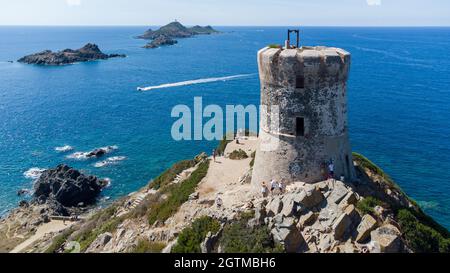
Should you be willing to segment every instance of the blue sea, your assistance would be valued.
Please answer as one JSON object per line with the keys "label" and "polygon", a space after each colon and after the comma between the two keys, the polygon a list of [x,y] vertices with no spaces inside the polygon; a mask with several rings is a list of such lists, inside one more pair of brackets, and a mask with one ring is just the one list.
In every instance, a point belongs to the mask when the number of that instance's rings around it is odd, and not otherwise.
{"label": "blue sea", "polygon": [[[16,194],[19,189],[31,188],[33,181],[23,175],[29,168],[51,168],[63,162],[97,176],[111,178],[111,186],[103,192],[103,197],[112,200],[139,189],[176,161],[191,158],[202,151],[210,151],[217,145],[217,141],[174,141],[171,137],[171,127],[175,119],[171,118],[171,109],[180,103],[192,106],[194,96],[203,96],[203,104],[258,104],[260,91],[257,73],[256,52],[268,44],[283,43],[287,27],[217,27],[223,34],[180,39],[178,45],[154,50],[142,49],[145,41],[132,38],[146,31],[147,27],[0,27],[0,213],[4,214],[21,200]],[[385,169],[411,197],[418,201],[428,214],[450,229],[450,28],[354,28],[302,27],[302,45],[323,45],[341,47],[351,52],[353,60],[349,85],[349,117],[353,150],[362,153]],[[96,43],[105,53],[124,53],[129,57],[58,67],[43,67],[6,62],[46,49],[57,50],[80,47],[89,42]],[[69,153],[56,152],[55,147],[71,145],[76,153],[114,144],[119,148],[107,156],[122,156],[127,158],[112,165],[96,168],[94,160],[80,161],[68,158]],[[221,81],[141,92],[135,89],[140,86],[151,86],[192,80],[232,76],[252,73],[252,75],[227,81]]]}

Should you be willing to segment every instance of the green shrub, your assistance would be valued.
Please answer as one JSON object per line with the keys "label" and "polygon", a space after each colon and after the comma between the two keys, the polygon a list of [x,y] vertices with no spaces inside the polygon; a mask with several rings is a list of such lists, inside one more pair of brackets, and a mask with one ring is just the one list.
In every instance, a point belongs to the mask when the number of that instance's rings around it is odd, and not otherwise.
{"label": "green shrub", "polygon": [[424,224],[419,221],[414,214],[416,213],[408,209],[400,209],[397,214],[397,219],[402,229],[405,238],[409,245],[415,252],[420,253],[440,253],[438,252],[450,253],[450,240],[437,231],[431,227]]}
{"label": "green shrub", "polygon": [[237,150],[236,150],[232,152],[229,156],[230,159],[234,160],[238,160],[247,159],[248,157],[247,153],[241,149]]}
{"label": "green shrub", "polygon": [[195,164],[196,164],[194,160],[185,160],[176,163],[151,182],[152,183],[148,186],[152,189],[158,190],[159,189],[172,182],[176,177],[179,174],[185,170],[195,166]]}
{"label": "green shrub", "polygon": [[361,168],[370,170],[373,173],[383,178],[386,183],[391,187],[397,190],[402,193],[406,196],[400,187],[393,181],[391,177],[384,172],[381,168],[364,156],[358,153],[353,153],[353,159],[358,163]]}
{"label": "green shrub", "polygon": [[277,49],[282,48],[282,46],[278,44],[272,44],[268,45],[269,48],[273,48]]}
{"label": "green shrub", "polygon": [[253,167],[255,162],[256,155],[256,151],[252,153],[251,156],[252,159],[250,163],[250,167]]}
{"label": "green shrub", "polygon": [[225,253],[278,253],[283,252],[283,247],[280,245],[275,243],[267,226],[263,226],[251,228],[248,227],[248,220],[253,217],[253,213],[241,214],[240,218],[232,223],[225,226],[223,233],[220,240],[220,245]]}
{"label": "green shrub", "polygon": [[208,233],[210,232],[214,234],[218,232],[220,228],[220,224],[217,220],[210,217],[201,217],[193,222],[191,226],[184,229],[180,234],[178,238],[177,243],[172,250],[173,253],[201,253],[200,245],[205,239]]}
{"label": "green shrub", "polygon": [[174,184],[164,188],[164,193],[168,194],[168,198],[161,202],[150,205],[150,211],[148,215],[148,219],[150,224],[154,224],[157,220],[164,221],[170,217],[177,212],[179,207],[185,202],[189,199],[189,195],[195,192],[195,190],[199,182],[206,176],[209,166],[209,160],[200,164],[196,170],[186,180],[179,184]]}
{"label": "green shrub", "polygon": [[122,223],[125,217],[117,217],[115,218],[104,219],[104,221],[98,221],[94,222],[90,221],[78,235],[74,239],[74,241],[77,241],[80,245],[81,252],[84,252],[95,240],[98,236],[104,233],[109,232],[113,232],[116,230],[120,223]]}
{"label": "green shrub", "polygon": [[63,233],[57,236],[53,239],[51,245],[43,252],[46,253],[55,253],[62,248],[63,245],[71,234],[72,234],[73,231],[72,228],[68,228],[70,229],[63,231]]}
{"label": "green shrub", "polygon": [[131,251],[129,252],[134,253],[161,253],[162,251],[166,246],[164,243],[160,242],[150,242],[149,240],[145,239],[140,239],[138,242],[137,246]]}
{"label": "green shrub", "polygon": [[383,202],[373,197],[370,196],[358,201],[357,206],[357,208],[363,215],[368,214],[374,214],[374,208],[377,206],[385,206],[385,204],[383,204]]}
{"label": "green shrub", "polygon": [[[221,141],[216,149],[216,153],[219,155],[220,155],[224,154],[227,146],[231,141],[232,140],[228,140],[226,136],[225,136],[222,141]],[[230,137],[229,139],[234,139]]]}

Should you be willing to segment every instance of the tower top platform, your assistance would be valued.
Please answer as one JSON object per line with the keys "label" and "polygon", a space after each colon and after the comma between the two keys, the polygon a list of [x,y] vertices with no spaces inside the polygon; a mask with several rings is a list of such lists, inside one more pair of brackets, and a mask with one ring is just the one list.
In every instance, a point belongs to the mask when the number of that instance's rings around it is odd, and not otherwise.
{"label": "tower top platform", "polygon": [[350,61],[351,54],[343,49],[334,47],[316,46],[304,46],[297,48],[278,48],[266,47],[262,49],[258,52],[258,56],[265,58],[271,59],[280,58],[289,58],[296,57],[309,62],[317,62],[334,63],[338,62],[342,63],[346,63]]}

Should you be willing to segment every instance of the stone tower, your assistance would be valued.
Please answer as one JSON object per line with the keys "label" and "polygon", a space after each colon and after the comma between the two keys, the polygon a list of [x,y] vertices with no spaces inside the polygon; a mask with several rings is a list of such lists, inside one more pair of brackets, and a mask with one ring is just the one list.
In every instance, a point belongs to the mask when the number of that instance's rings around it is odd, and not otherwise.
{"label": "stone tower", "polygon": [[[339,179],[343,175],[348,182],[355,178],[355,170],[353,166],[351,146],[349,141],[347,111],[347,96],[346,87],[351,57],[349,53],[342,49],[325,47],[308,47],[292,48],[288,44],[288,48],[264,48],[258,52],[258,61],[261,86],[260,146],[257,151],[252,180],[253,186],[259,186],[264,181],[268,183],[273,179],[279,181],[283,180],[287,183],[298,182],[314,183],[327,179],[329,161],[333,161],[335,177]],[[271,107],[279,107],[279,116]],[[268,140],[272,140],[270,146],[263,142]]]}

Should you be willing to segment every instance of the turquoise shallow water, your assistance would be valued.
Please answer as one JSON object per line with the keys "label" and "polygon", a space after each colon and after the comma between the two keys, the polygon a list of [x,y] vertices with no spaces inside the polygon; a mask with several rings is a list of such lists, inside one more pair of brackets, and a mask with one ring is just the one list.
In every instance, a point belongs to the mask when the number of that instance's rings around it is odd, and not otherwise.
{"label": "turquoise shallow water", "polygon": [[[145,27],[0,27],[0,151],[0,214],[14,207],[20,199],[16,195],[17,190],[31,187],[32,180],[25,178],[23,173],[33,167],[48,168],[63,162],[96,175],[112,178],[112,185],[102,194],[113,199],[138,189],[176,161],[192,157],[202,151],[210,151],[218,143],[203,141],[177,142],[171,139],[170,130],[174,120],[170,116],[171,108],[178,104],[193,105],[193,96],[203,96],[203,104],[259,104],[259,84],[257,76],[256,51],[264,46],[284,39],[285,28],[257,27],[222,27],[223,34],[182,39],[177,46],[153,50],[141,49],[145,42],[132,37],[145,31]],[[349,87],[350,123],[353,149],[364,154],[391,174],[407,193],[422,204],[426,211],[450,229],[450,86],[449,72],[450,64],[450,28],[311,28],[303,28],[303,43],[309,45],[325,45],[343,47],[353,54],[353,62]],[[126,53],[127,58],[57,67],[40,67],[6,62],[45,49],[79,48],[88,42],[97,43],[106,53]],[[110,145],[117,145],[119,149],[109,155],[128,157],[118,164],[100,168],[92,166],[98,161],[76,161],[56,152],[55,146],[72,145],[77,152]],[[241,74],[255,74],[246,78],[143,92],[136,92],[137,86],[150,86],[197,79],[231,76]]]}

